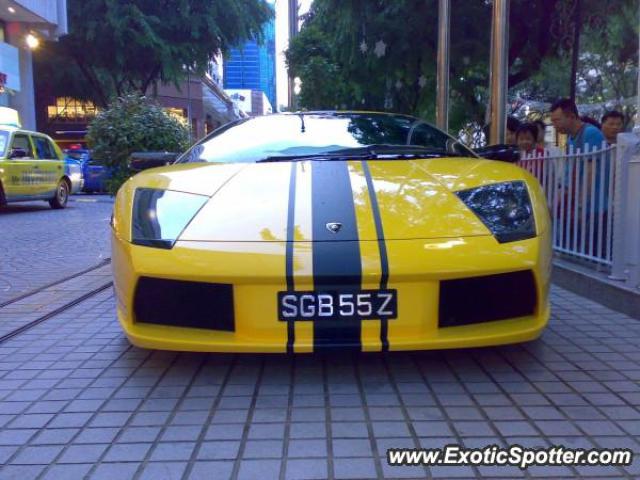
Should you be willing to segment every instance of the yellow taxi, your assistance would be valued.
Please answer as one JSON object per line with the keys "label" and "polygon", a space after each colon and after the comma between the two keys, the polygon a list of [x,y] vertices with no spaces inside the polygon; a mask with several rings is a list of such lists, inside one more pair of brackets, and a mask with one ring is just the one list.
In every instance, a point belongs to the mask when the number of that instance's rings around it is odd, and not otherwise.
{"label": "yellow taxi", "polygon": [[65,208],[69,196],[72,192],[72,181],[65,169],[65,165],[63,153],[50,137],[42,133],[25,130],[15,125],[0,125],[0,205],[19,201],[42,200],[48,201],[52,208],[57,209]]}

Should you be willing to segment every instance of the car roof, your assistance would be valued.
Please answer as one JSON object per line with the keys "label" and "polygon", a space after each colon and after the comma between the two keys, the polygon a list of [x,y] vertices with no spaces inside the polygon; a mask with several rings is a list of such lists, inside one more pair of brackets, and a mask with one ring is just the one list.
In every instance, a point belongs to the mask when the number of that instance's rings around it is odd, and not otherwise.
{"label": "car roof", "polygon": [[0,125],[0,131],[5,131],[11,133],[23,133],[33,135],[46,136],[44,137],[50,138],[47,134],[40,132],[28,130],[10,125]]}

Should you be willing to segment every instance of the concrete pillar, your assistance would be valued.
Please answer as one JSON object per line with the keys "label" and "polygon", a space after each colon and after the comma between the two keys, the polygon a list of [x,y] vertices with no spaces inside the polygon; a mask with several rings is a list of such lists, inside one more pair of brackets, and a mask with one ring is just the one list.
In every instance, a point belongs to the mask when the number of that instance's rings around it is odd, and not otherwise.
{"label": "concrete pillar", "polygon": [[509,0],[493,0],[492,34],[491,41],[491,80],[490,90],[491,96],[490,107],[491,113],[490,144],[504,143],[506,130],[506,104],[508,85],[508,51],[509,47],[508,34],[509,6]]}
{"label": "concrete pillar", "polygon": [[26,46],[25,39],[26,31],[23,26],[17,23],[9,23],[6,29],[8,39],[8,43],[18,48],[19,54],[20,90],[9,96],[9,106],[15,109],[19,112],[20,118],[23,128],[32,130],[36,130],[35,100],[34,87],[32,51]]}
{"label": "concrete pillar", "polygon": [[[639,29],[638,42],[638,59],[639,63],[637,85],[637,100],[635,122],[635,126],[633,130],[635,134],[640,136],[640,31]],[[639,15],[638,20],[640,24],[640,8],[639,10]],[[640,7],[640,0],[639,5]]]}
{"label": "concrete pillar", "polygon": [[624,281],[629,286],[633,288],[640,288],[640,139],[633,133],[620,133],[617,138],[616,172],[614,194],[614,210],[611,279]]}
{"label": "concrete pillar", "polygon": [[438,45],[437,68],[437,100],[436,121],[437,127],[448,132],[449,89],[449,43],[450,37],[449,29],[450,23],[450,0],[439,0],[438,27]]}

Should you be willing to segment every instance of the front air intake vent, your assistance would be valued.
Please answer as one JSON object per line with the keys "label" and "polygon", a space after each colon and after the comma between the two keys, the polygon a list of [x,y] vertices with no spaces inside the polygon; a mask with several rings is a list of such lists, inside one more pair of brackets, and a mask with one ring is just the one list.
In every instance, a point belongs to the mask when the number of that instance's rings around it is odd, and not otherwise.
{"label": "front air intake vent", "polygon": [[533,273],[528,270],[517,272],[443,281],[440,281],[439,327],[449,327],[481,323],[533,315],[535,311],[537,300],[536,286]]}
{"label": "front air intake vent", "polygon": [[171,280],[147,277],[141,277],[136,288],[134,300],[134,314],[136,323],[143,323],[226,331],[235,331],[234,312],[233,287],[229,284],[224,284]]}

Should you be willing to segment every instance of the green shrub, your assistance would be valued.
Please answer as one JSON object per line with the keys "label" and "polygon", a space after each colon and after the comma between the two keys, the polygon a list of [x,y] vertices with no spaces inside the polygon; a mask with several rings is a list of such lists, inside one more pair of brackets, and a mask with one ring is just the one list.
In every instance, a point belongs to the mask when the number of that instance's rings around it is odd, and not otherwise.
{"label": "green shrub", "polygon": [[92,151],[92,157],[109,168],[111,172],[111,179],[106,183],[110,193],[115,194],[121,185],[133,174],[127,165],[132,152],[155,151],[183,152],[189,145],[189,132],[187,127],[178,120],[168,114],[159,106],[146,97],[135,94],[129,94],[113,100],[107,109],[98,114],[88,127],[87,142]]}

